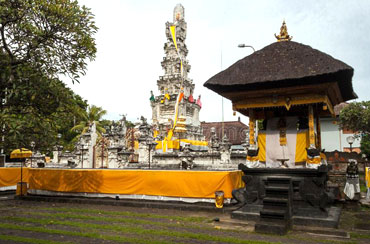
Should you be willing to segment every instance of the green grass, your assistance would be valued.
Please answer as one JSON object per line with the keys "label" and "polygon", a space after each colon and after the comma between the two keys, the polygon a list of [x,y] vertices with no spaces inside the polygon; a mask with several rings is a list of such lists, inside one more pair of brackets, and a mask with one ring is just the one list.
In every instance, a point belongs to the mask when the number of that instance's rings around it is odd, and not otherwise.
{"label": "green grass", "polygon": [[369,239],[370,241],[370,234],[365,234],[353,232],[350,233],[351,238],[365,239]]}
{"label": "green grass", "polygon": [[26,243],[43,244],[61,244],[72,243],[70,242],[62,242],[47,240],[32,238],[23,237],[17,236],[6,235],[0,234],[0,240],[11,241],[22,242]]}
{"label": "green grass", "polygon": [[72,212],[92,214],[96,214],[109,215],[116,216],[137,217],[145,218],[164,219],[171,219],[176,221],[191,222],[203,222],[207,221],[207,218],[203,217],[190,217],[172,216],[162,215],[143,213],[137,213],[125,211],[105,211],[93,209],[89,209],[69,208],[43,208],[41,209],[48,210],[64,212]]}
{"label": "green grass", "polygon": [[341,244],[355,244],[358,242],[356,241],[346,240],[342,240],[324,239],[317,238],[311,239],[307,239],[307,237],[303,237],[296,234],[292,234],[294,235],[290,235],[288,238],[292,240],[297,240],[308,241],[314,243],[318,243]]}
{"label": "green grass", "polygon": [[21,226],[13,224],[4,223],[0,223],[0,228],[27,231],[43,233],[54,234],[84,237],[96,239],[101,239],[106,240],[123,242],[140,243],[158,244],[165,243],[170,243],[172,242],[158,241],[148,240],[144,240],[137,238],[132,238],[121,236],[119,236],[103,235],[97,232],[90,231],[81,233],[82,232],[69,231],[53,229],[41,227],[25,226]]}
{"label": "green grass", "polygon": [[[116,225],[106,224],[98,224],[84,223],[73,221],[65,221],[45,219],[38,219],[19,217],[6,217],[3,219],[24,223],[35,223],[45,225],[62,225],[66,226],[77,227],[88,231],[95,230],[102,231],[100,230],[114,231],[123,234],[127,233],[134,234],[140,236],[156,236],[161,237],[163,236],[179,238],[192,239],[203,241],[212,241],[225,243],[256,244],[262,244],[281,243],[279,242],[253,241],[251,240],[242,240],[232,237],[223,237],[205,234],[199,233],[181,232],[170,230],[147,229],[139,227],[132,227]],[[60,230],[47,229],[53,231],[58,231]],[[72,232],[72,235],[75,235],[76,232]],[[85,232],[83,234],[91,234]]]}
{"label": "green grass", "polygon": [[360,184],[360,191],[366,193],[367,192],[367,188],[365,184]]}

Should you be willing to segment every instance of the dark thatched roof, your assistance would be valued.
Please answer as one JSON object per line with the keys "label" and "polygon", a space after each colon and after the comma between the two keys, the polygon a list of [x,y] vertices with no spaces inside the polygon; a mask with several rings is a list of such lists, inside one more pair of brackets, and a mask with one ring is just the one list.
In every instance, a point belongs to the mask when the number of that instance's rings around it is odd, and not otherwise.
{"label": "dark thatched roof", "polygon": [[246,90],[258,90],[281,87],[286,87],[315,84],[326,82],[338,82],[339,88],[343,98],[345,101],[357,98],[353,90],[352,84],[353,68],[342,62],[322,52],[305,45],[291,41],[284,41],[282,42],[276,42],[240,60],[225,70],[215,75],[205,82],[204,86],[220,94],[227,92]]}

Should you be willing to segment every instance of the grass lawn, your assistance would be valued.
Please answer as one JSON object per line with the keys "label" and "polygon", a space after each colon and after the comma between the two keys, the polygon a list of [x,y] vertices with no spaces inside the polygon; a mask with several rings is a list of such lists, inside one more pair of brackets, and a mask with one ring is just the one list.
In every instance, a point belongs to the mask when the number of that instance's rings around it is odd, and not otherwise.
{"label": "grass lawn", "polygon": [[[37,202],[14,200],[0,201],[0,243],[137,243],[254,243],[258,244],[279,243],[370,243],[370,237],[368,233],[360,231],[354,231],[353,227],[359,224],[370,224],[363,214],[370,216],[370,211],[366,209],[352,214],[343,213],[345,221],[361,216],[359,222],[353,221],[342,227],[352,232],[351,239],[338,239],[312,235],[302,232],[293,231],[285,236],[263,235],[252,232],[251,228],[223,225],[223,220],[229,219],[229,214],[221,214],[145,208],[133,208],[118,206],[54,203]],[[216,216],[222,220],[216,223],[212,221]]]}

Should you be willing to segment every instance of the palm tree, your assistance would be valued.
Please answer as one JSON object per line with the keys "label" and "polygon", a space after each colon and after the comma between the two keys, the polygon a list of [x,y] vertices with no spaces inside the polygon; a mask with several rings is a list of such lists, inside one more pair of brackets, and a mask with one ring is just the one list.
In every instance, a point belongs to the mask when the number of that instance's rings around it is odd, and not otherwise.
{"label": "palm tree", "polygon": [[100,107],[94,106],[96,105],[92,105],[88,107],[88,111],[83,111],[82,115],[82,119],[79,124],[75,125],[71,130],[72,131],[80,131],[80,135],[76,136],[78,137],[87,132],[91,125],[95,122],[96,128],[97,133],[99,137],[101,137],[101,133],[105,133],[105,131],[106,131],[101,123],[102,117],[108,112]]}

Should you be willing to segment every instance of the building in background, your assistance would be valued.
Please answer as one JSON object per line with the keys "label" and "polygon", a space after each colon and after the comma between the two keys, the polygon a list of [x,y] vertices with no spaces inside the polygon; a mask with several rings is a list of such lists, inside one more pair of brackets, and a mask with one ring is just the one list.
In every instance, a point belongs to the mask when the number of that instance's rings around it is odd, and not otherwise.
{"label": "building in background", "polygon": [[[214,127],[216,132],[217,137],[221,140],[225,135],[227,139],[232,145],[241,145],[245,143],[248,131],[248,126],[241,122],[239,117],[237,121],[214,122],[201,122],[201,125],[206,141],[210,141],[211,135],[211,128]],[[221,132],[224,131],[224,133]]]}
{"label": "building in background", "polygon": [[[345,152],[350,152],[352,147],[352,151],[359,153],[361,152],[360,147],[360,143],[361,139],[356,137],[354,132],[350,130],[341,129],[339,125],[339,113],[344,107],[348,105],[348,103],[340,103],[334,107],[335,117],[328,117],[320,118],[321,126],[321,138],[322,148],[327,152],[336,151],[334,150]],[[354,141],[351,146],[346,139],[350,137],[355,137]]]}

